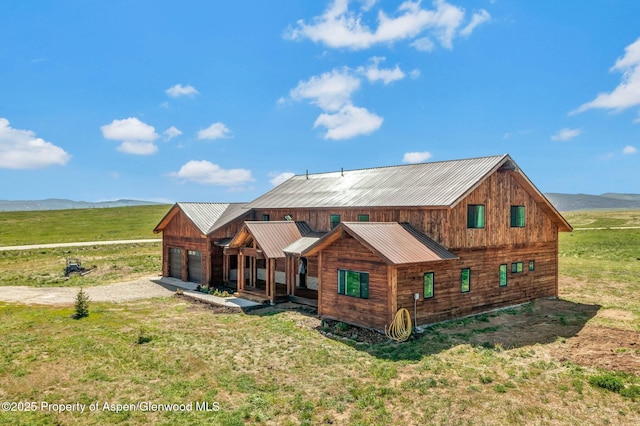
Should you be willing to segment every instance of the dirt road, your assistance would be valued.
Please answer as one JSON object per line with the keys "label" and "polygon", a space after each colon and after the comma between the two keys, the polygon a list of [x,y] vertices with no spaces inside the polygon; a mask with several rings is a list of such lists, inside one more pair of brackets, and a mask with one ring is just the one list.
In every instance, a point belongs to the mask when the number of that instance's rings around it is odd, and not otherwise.
{"label": "dirt road", "polygon": [[[91,301],[100,302],[118,302],[165,296],[171,296],[174,292],[170,286],[162,285],[157,275],[132,281],[85,288],[85,292],[89,295]],[[18,303],[48,305],[70,305],[74,303],[79,287],[39,287],[17,286],[0,287],[0,301]]]}
{"label": "dirt road", "polygon": [[0,246],[0,251],[9,251],[24,250],[48,248],[71,247],[76,247],[100,245],[134,244],[153,243],[161,243],[163,239],[140,239],[136,240],[124,240],[104,241],[82,242],[56,243],[52,244],[27,245],[15,246]]}

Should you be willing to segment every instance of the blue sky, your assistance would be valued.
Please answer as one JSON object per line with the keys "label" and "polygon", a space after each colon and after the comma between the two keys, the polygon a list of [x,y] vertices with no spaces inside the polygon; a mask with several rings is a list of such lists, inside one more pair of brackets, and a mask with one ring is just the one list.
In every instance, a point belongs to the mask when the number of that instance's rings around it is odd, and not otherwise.
{"label": "blue sky", "polygon": [[1,1],[0,5],[0,199],[68,198],[90,202],[122,198],[167,201],[250,201],[292,174],[310,173],[509,153],[541,191],[598,194],[606,192],[640,193],[640,2],[635,0],[563,1],[452,0],[448,1],[225,1]]}

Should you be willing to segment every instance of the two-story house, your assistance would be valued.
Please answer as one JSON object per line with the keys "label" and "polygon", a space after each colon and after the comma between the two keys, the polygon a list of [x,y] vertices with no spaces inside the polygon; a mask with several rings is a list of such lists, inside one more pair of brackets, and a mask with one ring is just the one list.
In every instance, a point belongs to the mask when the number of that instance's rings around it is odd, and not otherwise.
{"label": "two-story house", "polygon": [[221,247],[225,278],[236,277],[238,293],[263,297],[273,302],[286,297],[296,300],[316,300],[320,316],[379,329],[389,322],[399,308],[417,309],[417,324],[425,324],[521,303],[542,297],[555,297],[558,292],[558,233],[572,228],[532,183],[508,155],[499,156],[294,176],[262,196],[238,209],[236,220],[245,222],[238,231],[213,243]]}

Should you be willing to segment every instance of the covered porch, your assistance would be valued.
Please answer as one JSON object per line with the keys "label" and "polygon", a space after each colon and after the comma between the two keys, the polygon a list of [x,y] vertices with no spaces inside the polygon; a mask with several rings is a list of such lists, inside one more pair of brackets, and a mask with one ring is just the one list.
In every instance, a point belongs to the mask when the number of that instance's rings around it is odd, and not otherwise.
{"label": "covered porch", "polygon": [[237,291],[240,296],[261,302],[268,302],[272,304],[289,300],[317,307],[317,286],[308,289],[306,285],[308,268],[307,261],[299,256],[299,252],[284,252],[288,247],[303,239],[300,229],[308,229],[305,224],[301,225],[291,221],[273,222],[246,222],[242,228],[224,249],[224,264],[225,278],[232,282],[234,278],[230,268],[234,263],[233,256],[237,258],[237,270],[236,274]]}

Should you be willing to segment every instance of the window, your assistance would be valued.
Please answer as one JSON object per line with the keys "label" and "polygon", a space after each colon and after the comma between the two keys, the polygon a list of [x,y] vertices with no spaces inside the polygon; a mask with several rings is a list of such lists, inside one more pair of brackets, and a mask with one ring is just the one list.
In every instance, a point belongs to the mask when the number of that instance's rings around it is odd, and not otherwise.
{"label": "window", "polygon": [[535,269],[535,262],[532,260],[530,260],[528,266],[529,271],[534,271]]}
{"label": "window", "polygon": [[368,222],[369,220],[369,215],[367,214],[359,214],[358,217],[358,221],[361,222]]}
{"label": "window", "polygon": [[511,272],[514,273],[522,273],[523,271],[523,262],[516,262],[511,264]]}
{"label": "window", "polygon": [[461,270],[461,292],[465,293],[470,291],[470,268],[465,268]]}
{"label": "window", "polygon": [[262,217],[262,221],[269,221],[270,219],[270,215],[268,214],[263,214]]}
{"label": "window", "polygon": [[336,214],[331,214],[330,217],[330,228],[332,229],[336,227],[340,222],[340,215]]}
{"label": "window", "polygon": [[360,272],[338,269],[338,294],[367,299],[369,298],[369,274],[364,272]]}
{"label": "window", "polygon": [[525,227],[525,206],[511,206],[510,221],[510,227]]}
{"label": "window", "polygon": [[499,285],[502,287],[507,286],[507,264],[501,264],[499,270]]}
{"label": "window", "polygon": [[468,209],[467,228],[484,228],[485,224],[485,205],[468,205]]}
{"label": "window", "polygon": [[428,272],[423,274],[423,298],[425,299],[432,298],[434,295],[434,273],[432,272]]}

